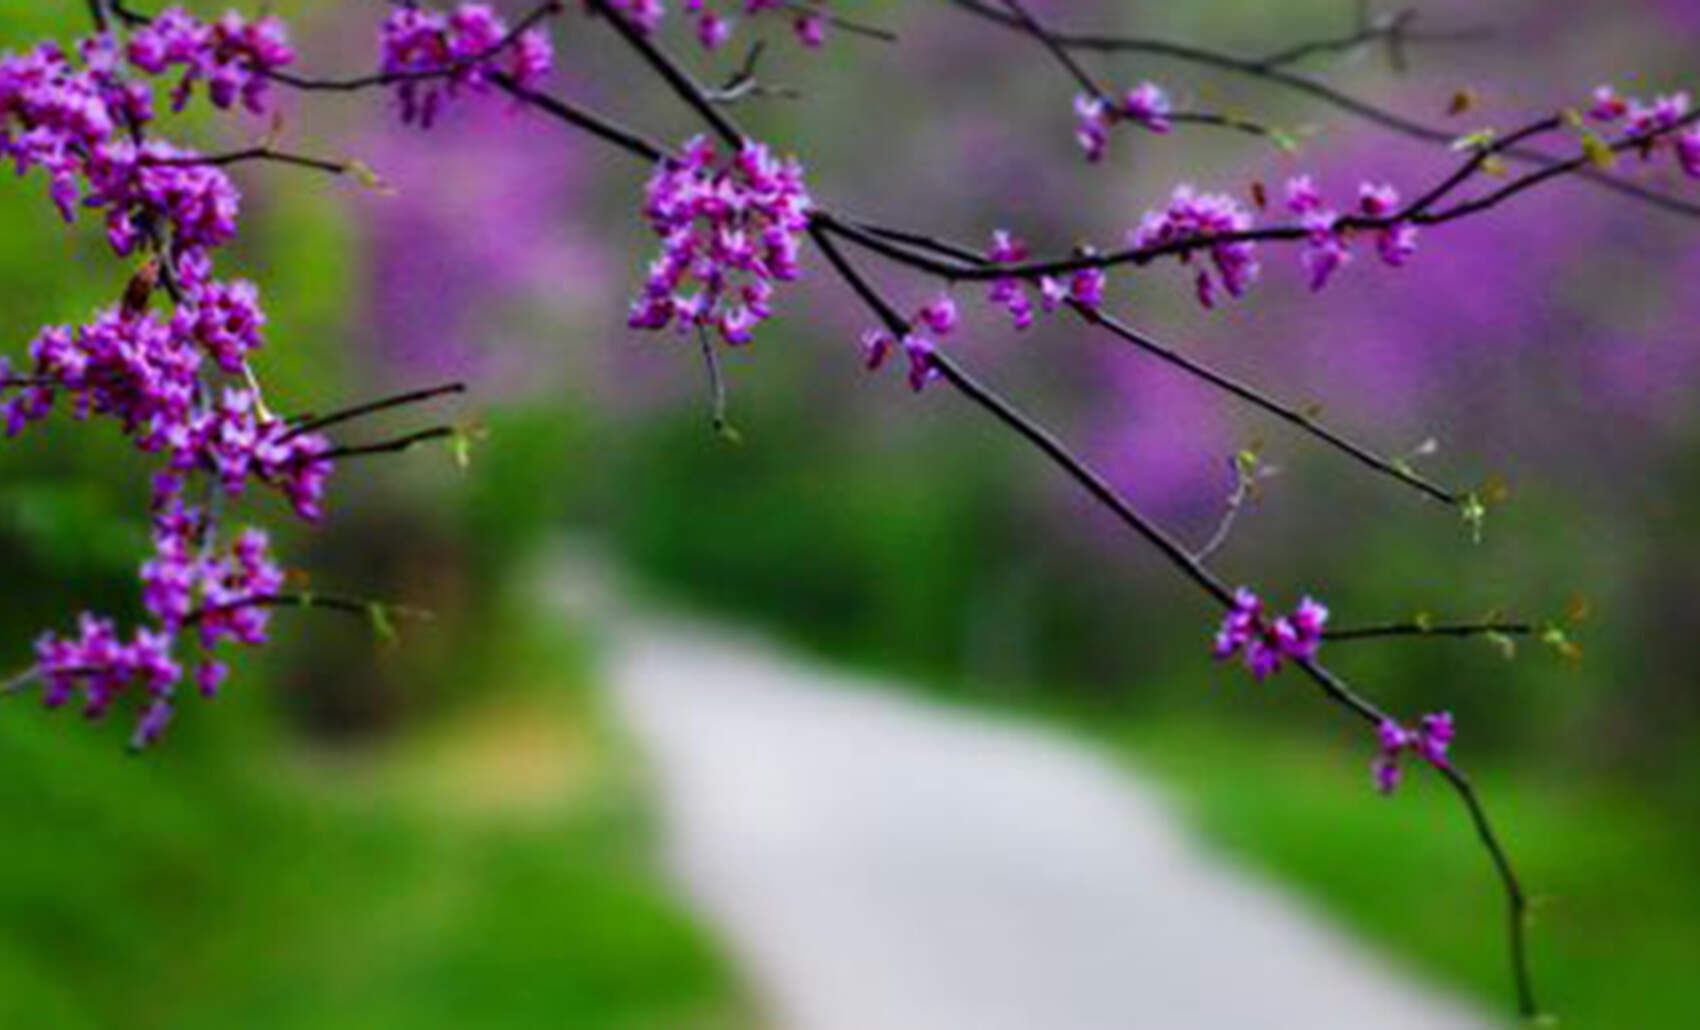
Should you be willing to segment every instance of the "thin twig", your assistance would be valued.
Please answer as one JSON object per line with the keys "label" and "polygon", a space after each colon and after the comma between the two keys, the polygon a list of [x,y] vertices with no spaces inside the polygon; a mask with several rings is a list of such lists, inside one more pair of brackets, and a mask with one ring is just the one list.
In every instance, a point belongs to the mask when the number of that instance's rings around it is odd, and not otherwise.
{"label": "thin twig", "polygon": [[[1450,145],[1458,134],[1448,129],[1429,125],[1369,103],[1315,79],[1277,67],[1192,45],[1150,38],[1050,30],[1051,39],[1066,49],[1109,53],[1139,52],[1219,69],[1272,83],[1308,96],[1394,132],[1433,144]],[[1602,187],[1632,197],[1661,209],[1689,217],[1700,217],[1700,204],[1643,186],[1593,168],[1574,169],[1579,177]],[[983,0],[947,0],[963,10],[1028,35],[1021,21]],[[1560,160],[1540,151],[1519,147],[1505,152],[1507,157],[1526,164],[1549,166]]]}
{"label": "thin twig", "polygon": [[297,462],[302,464],[319,461],[330,461],[401,452],[423,443],[455,436],[461,431],[452,426],[439,426],[409,434],[392,440],[366,444],[340,446],[318,454],[305,455]]}
{"label": "thin twig", "polygon": [[281,150],[265,145],[260,145],[241,150],[211,155],[199,155],[164,157],[144,154],[138,158],[138,164],[163,166],[210,167],[224,166],[253,161],[267,161],[326,172],[335,175],[348,174],[354,167],[352,163],[314,157]]}
{"label": "thin twig", "polygon": [[423,403],[443,396],[463,394],[467,388],[465,383],[458,381],[433,387],[411,391],[367,402],[322,415],[298,417],[296,425],[280,439],[281,443],[303,434],[317,431],[339,424],[395,408]]}
{"label": "thin twig", "polygon": [[1399,622],[1329,630],[1323,632],[1323,638],[1330,642],[1346,642],[1358,640],[1404,637],[1466,637],[1491,635],[1518,636],[1529,636],[1538,632],[1538,627],[1530,623],[1490,620],[1470,623],[1434,623],[1423,621]]}

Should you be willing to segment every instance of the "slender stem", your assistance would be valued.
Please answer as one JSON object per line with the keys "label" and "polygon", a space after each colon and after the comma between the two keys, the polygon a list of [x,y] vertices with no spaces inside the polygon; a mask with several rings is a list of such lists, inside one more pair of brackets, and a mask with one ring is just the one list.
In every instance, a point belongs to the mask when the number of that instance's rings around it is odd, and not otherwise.
{"label": "slender stem", "polygon": [[504,71],[493,75],[494,83],[514,98],[532,106],[566,123],[647,161],[658,162],[668,155],[667,149],[637,133],[607,119],[552,96],[522,86]]}
{"label": "slender stem", "polygon": [[1092,96],[1107,99],[1108,95],[1092,76],[1076,61],[1068,49],[1060,45],[1041,25],[1019,0],[1000,0],[1003,4],[1019,21],[1032,36],[1037,39],[1079,84]]}
{"label": "slender stem", "polygon": [[[310,608],[363,616],[369,615],[376,603],[352,598],[305,593],[255,595],[220,604],[203,607],[192,612],[182,620],[185,627],[195,627],[213,617],[252,608]],[[393,611],[398,609],[381,606]]]}
{"label": "slender stem", "polygon": [[[1458,133],[1447,129],[1428,125],[1371,104],[1314,79],[1278,67],[1187,44],[1147,38],[1051,30],[1052,40],[1066,49],[1109,53],[1138,52],[1220,69],[1281,86],[1306,95],[1399,134],[1433,144],[1450,145]],[[1590,167],[1574,169],[1579,178],[1667,211],[1690,217],[1700,217],[1700,204],[1664,193]],[[958,8],[995,23],[1028,34],[1024,25],[1011,15],[983,0],[948,0]],[[1518,147],[1504,152],[1508,158],[1536,166],[1549,166],[1561,160],[1540,151]]]}
{"label": "slender stem", "polygon": [[727,401],[726,388],[719,359],[713,342],[706,327],[699,324],[697,328],[699,347],[708,379],[711,396],[711,418],[712,426],[716,433],[725,435],[727,427],[726,415]]}
{"label": "slender stem", "polygon": [[1266,70],[1297,63],[1312,56],[1350,52],[1366,44],[1384,40],[1388,42],[1392,53],[1398,54],[1404,46],[1412,43],[1427,44],[1470,43],[1484,41],[1493,37],[1493,30],[1485,26],[1448,30],[1426,31],[1409,28],[1419,12],[1413,9],[1405,9],[1378,23],[1365,24],[1352,33],[1338,37],[1298,43],[1255,60],[1253,64]]}
{"label": "slender stem", "polygon": [[[1084,321],[1102,329],[1121,340],[1294,426],[1378,472],[1393,478],[1444,504],[1455,506],[1463,501],[1463,497],[1330,429],[1302,410],[1280,402],[1248,384],[1169,347],[1109,315],[1070,300],[1069,308]],[[886,235],[885,231],[858,226],[862,233],[844,231],[846,223],[839,219],[823,218],[821,223],[830,231],[842,233],[854,242],[863,244],[867,235]],[[955,244],[939,244],[936,249],[947,251],[959,261],[972,262],[980,266],[991,266],[990,262]],[[914,233],[904,234],[911,241],[919,239]],[[891,252],[875,247],[883,255]]]}
{"label": "slender stem", "polygon": [[1458,795],[1468,811],[1477,834],[1490,856],[1496,873],[1501,881],[1507,901],[1507,922],[1510,945],[1510,963],[1517,994],[1520,1015],[1526,1019],[1534,1019],[1539,1013],[1530,971],[1526,943],[1527,899],[1512,862],[1498,837],[1472,784],[1463,773],[1450,763],[1436,767]]}
{"label": "slender stem", "polygon": [[336,425],[391,409],[422,403],[444,396],[463,394],[467,388],[464,382],[454,382],[412,391],[382,398],[318,416],[307,416],[280,439],[280,443],[306,433],[318,431]]}
{"label": "slender stem", "polygon": [[335,175],[347,174],[353,166],[349,163],[313,157],[280,150],[267,146],[256,146],[245,149],[213,155],[166,157],[143,155],[138,163],[146,165],[177,166],[223,166],[252,161],[267,161],[321,171]]}
{"label": "slender stem", "polygon": [[1251,493],[1254,480],[1241,472],[1236,463],[1230,460],[1229,464],[1233,468],[1236,480],[1234,489],[1227,498],[1225,509],[1213,533],[1193,555],[1194,559],[1201,563],[1207,563],[1228,541],[1238,517]]}
{"label": "slender stem", "polygon": [[1404,637],[1466,637],[1498,634],[1508,636],[1529,636],[1537,632],[1537,627],[1530,623],[1495,621],[1468,623],[1433,623],[1413,621],[1328,630],[1323,633],[1323,638],[1330,642],[1345,642],[1359,640]]}
{"label": "slender stem", "polygon": [[1397,480],[1446,505],[1455,506],[1462,502],[1463,497],[1331,430],[1303,411],[1278,401],[1245,383],[1168,347],[1108,315],[1071,301],[1070,306],[1079,317],[1154,356],[1249,403],[1255,407],[1298,428],[1377,472]]}
{"label": "slender stem", "polygon": [[743,147],[746,138],[721,108],[714,104],[705,91],[686,71],[664,53],[604,0],[587,0],[588,4],[608,21],[627,44],[638,53],[723,141],[736,148]]}
{"label": "slender stem", "polygon": [[[1098,474],[1048,431],[942,353],[934,353],[933,363],[945,381],[1045,454],[1099,502],[1153,546],[1193,582],[1225,607],[1232,604],[1232,591],[1170,535],[1139,513]],[[900,338],[908,334],[910,326],[846,259],[824,227],[818,224],[810,228],[811,236],[840,276],[867,302],[892,334]]]}
{"label": "slender stem", "polygon": [[300,462],[329,461],[401,452],[423,443],[455,436],[459,430],[449,426],[440,426],[412,433],[392,440],[360,445],[349,445],[336,447],[322,453],[304,457]]}

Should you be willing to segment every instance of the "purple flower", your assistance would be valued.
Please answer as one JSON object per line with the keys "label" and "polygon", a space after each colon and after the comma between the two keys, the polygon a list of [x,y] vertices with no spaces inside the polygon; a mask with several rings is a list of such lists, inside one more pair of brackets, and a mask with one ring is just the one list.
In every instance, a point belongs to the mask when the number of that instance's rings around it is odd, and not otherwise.
{"label": "purple flower", "polygon": [[1382,720],[1377,729],[1378,754],[1371,764],[1377,790],[1384,794],[1393,793],[1401,779],[1400,759],[1407,751],[1438,768],[1448,765],[1447,751],[1454,735],[1454,725],[1450,712],[1423,715],[1416,729],[1407,728],[1390,719]]}
{"label": "purple flower", "polygon": [[533,86],[547,75],[553,63],[553,49],[545,33],[530,29],[510,42],[505,24],[487,3],[462,3],[449,15],[410,6],[394,9],[380,27],[380,69],[384,74],[404,77],[395,86],[403,123],[432,127],[444,102],[465,90],[486,91],[507,57],[507,70],[521,86]]}
{"label": "purple flower", "polygon": [[1592,102],[1586,112],[1589,117],[1601,122],[1610,122],[1624,116],[1629,110],[1629,103],[1611,85],[1600,85],[1593,92]]}
{"label": "purple flower", "polygon": [[1172,124],[1168,117],[1172,110],[1170,101],[1163,89],[1153,82],[1145,81],[1125,94],[1121,111],[1123,116],[1155,133],[1166,134],[1172,131]]}
{"label": "purple flower", "polygon": [[889,332],[878,328],[870,328],[864,332],[861,341],[865,366],[868,371],[877,371],[886,362],[897,344]]}
{"label": "purple flower", "polygon": [[909,363],[908,384],[913,391],[919,392],[927,385],[941,375],[934,360],[936,347],[933,341],[912,332],[903,338],[902,343],[904,351]]}
{"label": "purple flower", "polygon": [[916,312],[914,319],[938,336],[947,336],[954,330],[959,321],[958,309],[953,299],[947,294],[940,294],[938,297],[924,305]]}
{"label": "purple flower", "polygon": [[1236,590],[1214,638],[1213,655],[1218,661],[1240,654],[1255,680],[1260,682],[1279,670],[1285,660],[1308,660],[1314,658],[1319,648],[1328,614],[1327,607],[1308,597],[1303,598],[1291,614],[1269,619],[1263,601],[1249,589],[1242,587]]}
{"label": "purple flower", "polygon": [[794,34],[802,45],[809,48],[819,48],[824,44],[826,31],[826,19],[818,13],[809,13],[798,16],[793,23]]}
{"label": "purple flower", "polygon": [[704,49],[716,49],[725,44],[731,35],[731,22],[715,12],[708,12],[701,15],[697,22],[697,37]]}
{"label": "purple flower", "polygon": [[133,67],[154,76],[181,65],[184,73],[172,93],[174,111],[184,108],[198,82],[206,82],[210,101],[219,108],[229,108],[239,101],[254,114],[265,114],[271,72],[294,62],[296,56],[289,43],[286,28],[280,19],[270,15],[249,23],[233,11],[210,23],[203,22],[176,6],[162,12],[132,33],[126,55]]}
{"label": "purple flower", "polygon": [[[1138,229],[1129,234],[1131,244],[1142,249],[1178,247],[1178,258],[1184,264],[1191,264],[1197,248],[1205,250],[1210,258],[1211,268],[1200,267],[1196,277],[1196,292],[1201,305],[1208,309],[1214,305],[1217,283],[1232,296],[1239,297],[1257,277],[1259,269],[1255,246],[1251,241],[1219,238],[1250,230],[1253,224],[1252,215],[1226,194],[1197,193],[1189,184],[1176,186],[1167,209],[1145,213]],[[1197,240],[1196,247],[1185,245]]]}
{"label": "purple flower", "polygon": [[1690,178],[1700,178],[1700,128],[1693,128],[1676,136],[1674,140],[1675,151],[1682,171]]}
{"label": "purple flower", "polygon": [[755,325],[769,316],[772,284],[798,278],[801,241],[812,207],[800,166],[793,160],[779,160],[763,145],[751,142],[728,162],[720,161],[712,144],[699,136],[686,143],[680,157],[664,160],[647,186],[643,212],[661,243],[661,254],[650,264],[647,279],[627,318],[630,327],[657,330],[675,326],[682,332],[696,326],[714,326],[728,343],[747,342]]}
{"label": "purple flower", "polygon": [[1074,109],[1077,121],[1075,136],[1089,162],[1096,163],[1102,160],[1107,150],[1110,126],[1114,117],[1113,110],[1103,99],[1087,94],[1078,94],[1074,101]]}

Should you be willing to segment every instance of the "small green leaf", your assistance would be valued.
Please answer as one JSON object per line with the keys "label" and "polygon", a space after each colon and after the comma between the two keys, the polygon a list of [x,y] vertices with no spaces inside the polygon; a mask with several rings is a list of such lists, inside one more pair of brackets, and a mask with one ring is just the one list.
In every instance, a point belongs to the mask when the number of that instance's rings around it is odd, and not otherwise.
{"label": "small green leaf", "polygon": [[387,606],[379,602],[370,602],[367,607],[369,618],[373,632],[381,644],[394,646],[399,639],[390,616]]}
{"label": "small green leaf", "polygon": [[1509,635],[1495,631],[1484,634],[1484,639],[1498,650],[1503,658],[1508,661],[1515,660],[1517,650],[1516,641]]}
{"label": "small green leaf", "polygon": [[1549,624],[1542,629],[1539,639],[1541,643],[1551,648],[1562,658],[1573,663],[1581,661],[1582,653],[1580,646],[1569,639],[1565,631],[1556,625]]}
{"label": "small green leaf", "polygon": [[1275,147],[1285,153],[1294,154],[1299,152],[1300,146],[1299,142],[1295,136],[1285,130],[1272,126],[1266,128],[1267,137]]}
{"label": "small green leaf", "polygon": [[1592,130],[1585,130],[1581,136],[1581,145],[1583,153],[1589,164],[1598,169],[1609,169],[1615,166],[1618,157],[1608,143]]}
{"label": "small green leaf", "polygon": [[355,160],[345,164],[346,173],[365,189],[382,196],[393,196],[399,192],[373,170],[374,169],[363,161]]}
{"label": "small green leaf", "polygon": [[1491,147],[1496,138],[1496,132],[1493,128],[1489,127],[1464,134],[1453,140],[1450,147],[1453,151],[1483,150]]}

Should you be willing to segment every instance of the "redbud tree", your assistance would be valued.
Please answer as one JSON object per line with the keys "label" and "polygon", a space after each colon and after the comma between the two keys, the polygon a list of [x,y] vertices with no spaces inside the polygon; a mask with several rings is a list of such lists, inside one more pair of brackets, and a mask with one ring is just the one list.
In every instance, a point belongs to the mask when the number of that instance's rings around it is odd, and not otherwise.
{"label": "redbud tree", "polygon": [[[1014,34],[1030,44],[1034,89],[1054,90],[1054,129],[1074,132],[1084,163],[1108,164],[1123,150],[1180,145],[1192,131],[1244,132],[1292,149],[1291,136],[1244,113],[1213,110],[1154,81],[1112,82],[1092,70],[1119,54],[1156,54],[1305,95],[1325,110],[1454,152],[1452,171],[1431,181],[1363,180],[1349,193],[1327,192],[1307,173],[1229,194],[1175,183],[1166,203],[1133,219],[1105,211],[1097,241],[1043,253],[995,223],[976,241],[949,240],[925,225],[885,225],[852,215],[858,198],[814,195],[807,156],[745,131],[743,112],[772,98],[809,99],[760,75],[763,46],[794,46],[822,61],[857,62],[860,47],[904,45],[895,34],[831,0],[550,0],[504,17],[482,2],[441,9],[410,2],[338,14],[373,39],[372,65],[344,78],[306,72],[281,18],[232,11],[212,20],[110,0],[88,0],[88,31],[72,43],[17,41],[0,58],[0,151],[68,223],[95,222],[129,278],[121,295],[77,324],[41,326],[21,351],[0,357],[0,417],[6,437],[47,431],[62,418],[110,422],[153,473],[145,504],[153,541],[137,572],[146,623],[126,628],[92,611],[40,636],[31,664],[2,685],[94,718],[125,711],[137,751],[157,742],[187,694],[216,697],[241,649],[265,644],[278,608],[325,608],[388,621],[390,609],[361,599],[294,589],[263,528],[241,524],[245,498],[273,491],[306,523],[327,518],[326,487],[363,461],[438,440],[464,447],[464,433],[445,423],[378,440],[358,432],[365,418],[464,392],[462,383],[432,384],[334,411],[280,411],[268,404],[261,372],[270,334],[260,290],[224,251],[241,230],[242,201],[227,169],[252,162],[377,182],[366,164],[290,150],[275,100],[285,92],[366,94],[422,133],[468,94],[500,94],[538,128],[633,160],[632,217],[653,235],[653,253],[634,269],[628,329],[677,337],[708,372],[716,426],[727,432],[719,351],[754,345],[769,319],[807,319],[787,302],[787,286],[806,276],[835,281],[866,309],[867,331],[853,341],[869,374],[894,368],[921,402],[954,393],[1080,488],[1220,615],[1200,627],[1199,654],[1242,664],[1251,679],[1301,681],[1363,727],[1372,786],[1389,795],[1414,766],[1440,777],[1455,793],[1503,889],[1515,1003],[1525,1017],[1540,1011],[1525,949],[1526,893],[1482,801],[1452,753],[1455,725],[1449,712],[1394,714],[1323,664],[1330,647],[1394,637],[1534,636],[1566,653],[1574,649],[1559,622],[1412,620],[1337,627],[1325,602],[1289,585],[1239,586],[1218,569],[1218,553],[1262,471],[1253,452],[1233,457],[1236,488],[1211,538],[1192,547],[1133,504],[1062,439],[970,369],[960,305],[986,304],[1018,335],[1042,320],[1060,320],[1093,337],[1135,349],[1216,390],[1223,405],[1245,405],[1281,420],[1360,469],[1447,511],[1478,535],[1499,490],[1454,488],[1162,340],[1117,310],[1117,285],[1140,275],[1170,282],[1205,308],[1251,302],[1267,266],[1288,265],[1318,295],[1355,263],[1387,275],[1422,259],[1445,260],[1447,225],[1483,217],[1559,180],[1580,179],[1656,211],[1700,212],[1700,204],[1636,178],[1660,165],[1700,179],[1700,115],[1682,94],[1641,97],[1583,83],[1560,83],[1543,118],[1466,133],[1411,120],[1293,70],[1300,59],[1381,45],[1394,56],[1469,35],[1417,30],[1409,13],[1373,18],[1361,6],[1356,30],[1248,60],[1191,44],[1071,29],[1044,21],[1021,0],[940,0],[937,13]],[[552,86],[554,34],[595,35],[624,50],[651,90],[671,98],[699,124],[689,138],[658,140]],[[248,146],[217,153],[196,149],[180,114],[200,106],[258,117],[267,129]],[[744,54],[728,78],[706,80],[737,48]],[[906,301],[880,284],[894,273],[907,277]]]}

